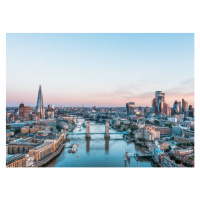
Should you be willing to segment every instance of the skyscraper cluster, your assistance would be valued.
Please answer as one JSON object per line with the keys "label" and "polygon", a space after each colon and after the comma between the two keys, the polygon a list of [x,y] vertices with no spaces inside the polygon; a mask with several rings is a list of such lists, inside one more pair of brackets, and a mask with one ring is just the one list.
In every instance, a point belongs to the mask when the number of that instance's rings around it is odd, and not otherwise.
{"label": "skyscraper cluster", "polygon": [[183,99],[182,100],[182,104],[181,106],[181,101],[178,102],[177,99],[174,103],[173,108],[173,114],[183,114],[187,117],[194,117],[194,108],[193,110],[192,105],[189,105],[188,107],[188,102]]}
{"label": "skyscraper cluster", "polygon": [[[158,115],[169,117],[170,117],[172,113],[174,115],[185,114],[182,116],[187,117],[194,117],[194,108],[192,108],[192,104],[188,106],[188,102],[183,99],[182,98],[182,102],[180,101],[175,100],[172,110],[169,105],[169,104],[166,103],[165,98],[165,93],[161,91],[155,91],[155,96],[152,101],[152,112]],[[126,103],[127,115],[128,116],[137,114],[137,109],[135,109],[135,103],[133,102],[128,102],[130,103]],[[140,107],[139,106],[139,111],[140,115],[144,115],[143,109]],[[147,115],[149,112],[149,108],[147,108],[145,109],[144,110]]]}
{"label": "skyscraper cluster", "polygon": [[155,94],[155,98],[153,98],[152,103],[153,112],[156,113],[164,113],[168,116],[172,115],[171,114],[171,110],[169,106],[165,101],[165,93],[164,93],[161,91],[156,91]]}

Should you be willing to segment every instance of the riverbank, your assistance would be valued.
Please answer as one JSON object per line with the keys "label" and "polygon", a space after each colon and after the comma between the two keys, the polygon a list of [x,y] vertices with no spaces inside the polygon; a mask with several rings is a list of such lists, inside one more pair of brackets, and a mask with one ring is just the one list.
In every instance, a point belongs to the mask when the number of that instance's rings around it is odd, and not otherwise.
{"label": "riverbank", "polygon": [[37,162],[34,167],[44,167],[48,165],[54,160],[58,157],[59,157],[59,156],[62,152],[65,146],[65,142],[64,144],[61,144],[57,150],[58,151],[56,151],[50,155],[46,158],[42,160]]}

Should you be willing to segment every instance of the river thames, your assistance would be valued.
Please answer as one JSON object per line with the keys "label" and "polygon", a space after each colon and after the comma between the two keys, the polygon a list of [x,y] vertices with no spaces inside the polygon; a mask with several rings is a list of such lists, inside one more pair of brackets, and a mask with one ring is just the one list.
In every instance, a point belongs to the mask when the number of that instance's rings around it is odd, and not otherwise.
{"label": "river thames", "polygon": [[[128,143],[124,140],[122,135],[115,134],[111,134],[109,139],[104,139],[104,134],[92,134],[90,139],[85,139],[85,135],[69,135],[68,138],[71,142],[66,142],[66,146],[65,148],[58,158],[53,161],[48,167],[155,167],[154,163],[150,160],[147,159],[137,160],[133,157],[131,157],[130,161],[125,161],[124,158],[125,153],[125,149],[130,153],[135,153],[139,151],[143,147],[136,145],[132,142],[133,143]],[[90,122],[90,133],[105,133],[105,125],[99,125],[94,122]],[[75,133],[86,133],[86,128],[80,126],[83,121],[79,119],[77,126],[74,130],[72,134]],[[79,144],[77,153],[68,153],[70,148],[67,147],[69,143],[77,143]],[[110,133],[116,133],[118,132],[110,128]]]}

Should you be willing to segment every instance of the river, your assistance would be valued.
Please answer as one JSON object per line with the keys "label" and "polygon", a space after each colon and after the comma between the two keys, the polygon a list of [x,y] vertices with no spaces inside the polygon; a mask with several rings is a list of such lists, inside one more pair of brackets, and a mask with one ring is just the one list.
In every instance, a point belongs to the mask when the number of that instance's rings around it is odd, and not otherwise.
{"label": "river", "polygon": [[[65,148],[58,158],[53,161],[48,167],[153,167],[154,163],[151,160],[145,159],[136,160],[133,156],[130,160],[125,162],[124,158],[125,152],[125,148],[130,153],[134,153],[145,147],[143,147],[136,145],[133,143],[128,143],[123,139],[122,135],[115,134],[111,134],[109,139],[104,139],[104,134],[92,134],[90,139],[85,139],[85,135],[72,135],[68,136],[71,142],[67,142],[66,145],[70,143],[77,143],[79,144],[77,152],[73,154],[68,152],[69,148],[65,147]],[[92,133],[105,133],[105,125],[99,125],[94,122],[91,122],[90,131]],[[80,118],[77,124],[79,126],[74,129],[73,133],[86,133],[86,128],[80,127],[80,125],[83,122]],[[110,128],[110,133],[116,133],[118,132]]]}

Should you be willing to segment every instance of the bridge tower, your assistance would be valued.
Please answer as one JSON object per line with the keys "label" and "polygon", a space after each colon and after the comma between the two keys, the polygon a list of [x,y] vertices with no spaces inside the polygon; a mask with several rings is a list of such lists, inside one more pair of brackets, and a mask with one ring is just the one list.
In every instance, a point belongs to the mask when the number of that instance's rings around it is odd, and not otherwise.
{"label": "bridge tower", "polygon": [[109,127],[109,121],[107,119],[105,129],[105,138],[110,138]]}
{"label": "bridge tower", "polygon": [[91,138],[90,131],[90,122],[88,121],[86,125],[86,136],[84,137],[88,138]]}

